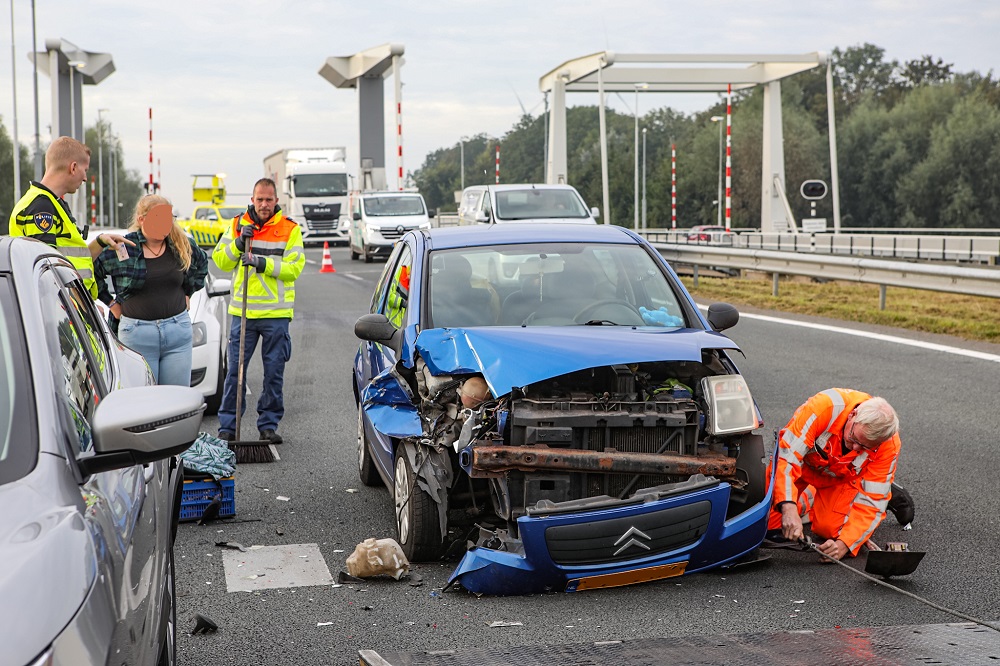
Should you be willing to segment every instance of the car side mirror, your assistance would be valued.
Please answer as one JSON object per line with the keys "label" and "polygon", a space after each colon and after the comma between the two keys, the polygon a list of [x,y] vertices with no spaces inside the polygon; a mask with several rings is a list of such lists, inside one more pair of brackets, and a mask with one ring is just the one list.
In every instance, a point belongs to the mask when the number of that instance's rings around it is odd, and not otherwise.
{"label": "car side mirror", "polygon": [[600,218],[600,209],[597,207],[593,207],[590,209],[591,215],[592,217],[596,219]]}
{"label": "car side mirror", "polygon": [[208,296],[213,297],[224,296],[230,294],[231,290],[231,279],[217,278],[212,281],[210,286],[206,289]]}
{"label": "car side mirror", "polygon": [[484,211],[478,211],[475,216],[475,221],[478,223],[490,223],[491,219],[489,214]]}
{"label": "car side mirror", "polygon": [[361,212],[354,212],[351,218],[355,221],[360,221],[362,217],[360,213]]}
{"label": "car side mirror", "polygon": [[709,306],[707,319],[713,330],[721,332],[722,331],[731,328],[737,324],[739,320],[739,312],[733,305],[726,303],[714,303]]}
{"label": "car side mirror", "polygon": [[437,210],[435,209],[428,209],[428,217],[431,218],[435,218],[437,214]]}
{"label": "car side mirror", "polygon": [[366,341],[385,344],[398,351],[401,332],[388,319],[384,314],[365,314],[357,320],[354,330],[356,337]]}

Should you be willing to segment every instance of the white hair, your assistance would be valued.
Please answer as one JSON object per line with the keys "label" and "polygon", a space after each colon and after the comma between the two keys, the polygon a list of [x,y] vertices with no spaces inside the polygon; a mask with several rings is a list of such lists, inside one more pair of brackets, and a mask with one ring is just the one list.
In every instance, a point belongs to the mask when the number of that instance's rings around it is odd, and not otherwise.
{"label": "white hair", "polygon": [[874,442],[882,442],[892,438],[899,430],[899,421],[896,412],[884,398],[878,397],[873,397],[857,405],[855,412],[855,423],[861,426],[866,438]]}

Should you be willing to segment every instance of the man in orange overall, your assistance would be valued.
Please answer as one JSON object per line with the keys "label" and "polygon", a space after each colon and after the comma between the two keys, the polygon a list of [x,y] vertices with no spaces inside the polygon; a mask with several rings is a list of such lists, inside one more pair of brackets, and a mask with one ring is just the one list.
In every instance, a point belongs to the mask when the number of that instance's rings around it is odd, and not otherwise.
{"label": "man in orange overall", "polygon": [[802,519],[808,517],[813,534],[825,540],[817,545],[819,552],[839,560],[849,554],[855,556],[884,518],[889,505],[900,447],[898,416],[885,399],[852,389],[831,388],[813,396],[799,408],[779,435],[773,505],[764,547],[795,543],[804,536]]}

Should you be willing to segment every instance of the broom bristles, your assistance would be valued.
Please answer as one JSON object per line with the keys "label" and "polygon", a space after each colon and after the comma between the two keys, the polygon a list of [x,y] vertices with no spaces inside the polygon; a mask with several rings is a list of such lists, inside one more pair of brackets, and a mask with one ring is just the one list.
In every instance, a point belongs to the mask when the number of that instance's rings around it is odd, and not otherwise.
{"label": "broom bristles", "polygon": [[236,460],[237,464],[246,463],[270,463],[280,459],[276,449],[268,440],[256,440],[252,441],[233,441],[227,442],[236,455]]}

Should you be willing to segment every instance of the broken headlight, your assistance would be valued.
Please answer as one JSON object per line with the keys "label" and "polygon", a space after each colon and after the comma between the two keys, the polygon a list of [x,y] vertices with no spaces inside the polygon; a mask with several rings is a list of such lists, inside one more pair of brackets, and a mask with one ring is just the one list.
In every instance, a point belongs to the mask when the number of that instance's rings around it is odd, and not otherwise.
{"label": "broken headlight", "polygon": [[742,375],[718,375],[706,377],[701,380],[701,387],[707,406],[707,410],[705,427],[707,432],[714,435],[722,435],[752,431],[758,424],[753,400],[745,380]]}

